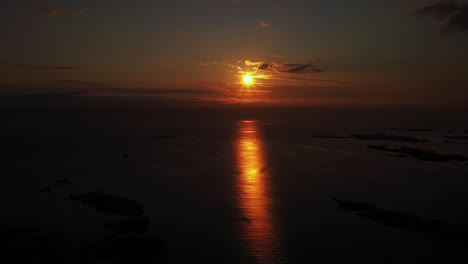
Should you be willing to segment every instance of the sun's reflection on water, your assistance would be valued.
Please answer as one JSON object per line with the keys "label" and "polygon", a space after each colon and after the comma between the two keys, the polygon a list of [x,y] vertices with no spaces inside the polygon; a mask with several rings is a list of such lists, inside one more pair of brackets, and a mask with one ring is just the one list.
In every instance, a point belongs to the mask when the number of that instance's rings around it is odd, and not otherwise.
{"label": "sun's reflection on water", "polygon": [[269,176],[269,169],[266,163],[264,148],[265,147],[261,135],[260,127],[256,121],[242,121],[237,124],[237,136],[235,144],[236,150],[237,184],[237,188],[239,200],[239,208],[241,212],[241,220],[240,231],[241,239],[245,247],[245,254],[252,262],[263,263],[279,263],[279,258],[278,247],[279,241],[272,211],[272,205],[271,188]]}

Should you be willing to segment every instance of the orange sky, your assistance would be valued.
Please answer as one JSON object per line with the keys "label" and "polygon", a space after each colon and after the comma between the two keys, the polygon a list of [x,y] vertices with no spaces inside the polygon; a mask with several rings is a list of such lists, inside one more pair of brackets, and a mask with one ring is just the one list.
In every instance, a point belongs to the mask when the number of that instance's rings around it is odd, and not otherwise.
{"label": "orange sky", "polygon": [[[19,0],[6,3],[8,12],[2,19],[0,31],[5,41],[0,42],[0,94],[15,94],[54,92],[62,93],[79,91],[81,96],[162,96],[228,102],[337,103],[413,103],[435,102],[446,103],[463,102],[468,96],[468,37],[463,17],[467,16],[464,8],[465,0],[451,5],[428,0],[350,1],[261,0],[255,1],[209,0],[141,1],[137,3],[120,0],[111,4],[72,0],[56,1]],[[246,86],[243,81],[245,74],[254,77],[253,84]]]}

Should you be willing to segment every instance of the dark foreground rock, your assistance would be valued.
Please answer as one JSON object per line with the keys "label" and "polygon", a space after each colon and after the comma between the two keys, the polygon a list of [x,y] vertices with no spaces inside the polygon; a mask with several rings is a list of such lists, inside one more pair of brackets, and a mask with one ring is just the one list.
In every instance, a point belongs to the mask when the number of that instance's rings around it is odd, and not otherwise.
{"label": "dark foreground rock", "polygon": [[52,189],[49,187],[43,187],[37,190],[39,191],[37,192],[48,193],[52,192]]}
{"label": "dark foreground rock", "polygon": [[410,142],[417,143],[420,142],[428,142],[428,140],[419,139],[412,137],[407,137],[394,135],[380,134],[354,134],[349,136],[349,137],[357,139],[366,140],[384,140],[389,141]]}
{"label": "dark foreground rock", "polygon": [[111,237],[97,242],[82,249],[77,259],[77,263],[84,264],[107,263],[126,264],[143,263],[141,264],[152,263],[160,263],[162,258],[167,251],[167,246],[160,238],[153,236],[149,236],[141,238],[137,237],[125,237],[122,236],[118,237]]}
{"label": "dark foreground rock", "polygon": [[45,235],[38,235],[33,228],[13,228],[6,231],[0,232],[0,243],[2,246],[2,259],[7,261],[6,263],[41,263],[56,264],[69,263],[72,250],[72,246],[70,241],[66,239],[64,233],[59,232]]}
{"label": "dark foreground rock", "polygon": [[404,212],[393,211],[382,209],[370,204],[358,202],[341,200],[334,198],[333,200],[335,201],[339,209],[357,213],[358,216],[370,219],[381,224],[407,230],[410,231],[421,232],[442,240],[446,242],[468,245],[468,241],[466,241],[466,237],[468,234],[468,229],[467,227],[448,224],[442,221],[436,220],[430,220]]}
{"label": "dark foreground rock", "polygon": [[71,184],[69,183],[71,182],[67,179],[59,179],[55,181],[58,186],[63,186]]}
{"label": "dark foreground rock", "polygon": [[122,215],[129,217],[134,217],[142,215],[144,213],[144,209],[142,205],[135,201],[124,198],[119,196],[109,195],[98,192],[92,192],[84,194],[71,196],[70,195],[70,199],[80,201],[92,207],[96,208],[97,212],[105,214]]}
{"label": "dark foreground rock", "polygon": [[397,149],[393,149],[386,146],[381,146],[369,145],[368,148],[375,150],[387,152],[391,152],[405,154],[411,157],[422,160],[427,161],[439,162],[460,161],[467,161],[466,157],[459,155],[442,155],[435,153],[414,148],[404,147]]}
{"label": "dark foreground rock", "polygon": [[369,211],[378,210],[378,208],[370,204],[360,202],[350,201],[341,200],[336,198],[333,198],[333,202],[334,200],[337,204],[338,208],[339,208],[346,211]]}
{"label": "dark foreground rock", "polygon": [[150,221],[148,218],[144,217],[135,217],[137,218],[132,218],[124,220],[113,221],[105,222],[104,226],[115,230],[114,235],[121,234],[133,233],[138,234],[142,234],[146,232]]}

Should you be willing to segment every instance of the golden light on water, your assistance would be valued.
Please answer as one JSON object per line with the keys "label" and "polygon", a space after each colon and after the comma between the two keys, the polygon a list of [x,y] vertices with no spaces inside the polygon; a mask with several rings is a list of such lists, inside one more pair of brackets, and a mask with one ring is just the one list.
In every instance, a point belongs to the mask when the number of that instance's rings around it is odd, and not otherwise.
{"label": "golden light on water", "polygon": [[272,207],[271,188],[269,176],[269,169],[267,165],[264,150],[264,144],[259,130],[260,128],[256,121],[242,121],[237,124],[237,138],[235,144],[238,176],[237,183],[237,187],[239,198],[239,208],[241,211],[241,225],[240,227],[241,239],[246,248],[248,257],[258,263],[278,263],[278,241],[277,229],[274,223],[275,218],[272,212]]}

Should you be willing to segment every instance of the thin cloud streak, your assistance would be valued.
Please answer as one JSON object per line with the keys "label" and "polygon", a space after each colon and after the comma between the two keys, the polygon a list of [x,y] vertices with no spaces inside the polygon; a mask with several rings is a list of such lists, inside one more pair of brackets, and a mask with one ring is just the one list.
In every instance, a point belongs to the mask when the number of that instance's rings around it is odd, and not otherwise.
{"label": "thin cloud streak", "polygon": [[29,69],[48,70],[77,70],[78,68],[70,66],[44,66],[40,65],[22,64],[12,63],[0,62],[0,66],[9,67],[24,68]]}
{"label": "thin cloud streak", "polygon": [[54,82],[64,83],[67,84],[82,85],[86,86],[87,85],[103,85],[106,83],[100,82],[89,82],[85,81],[71,80],[51,80]]}

